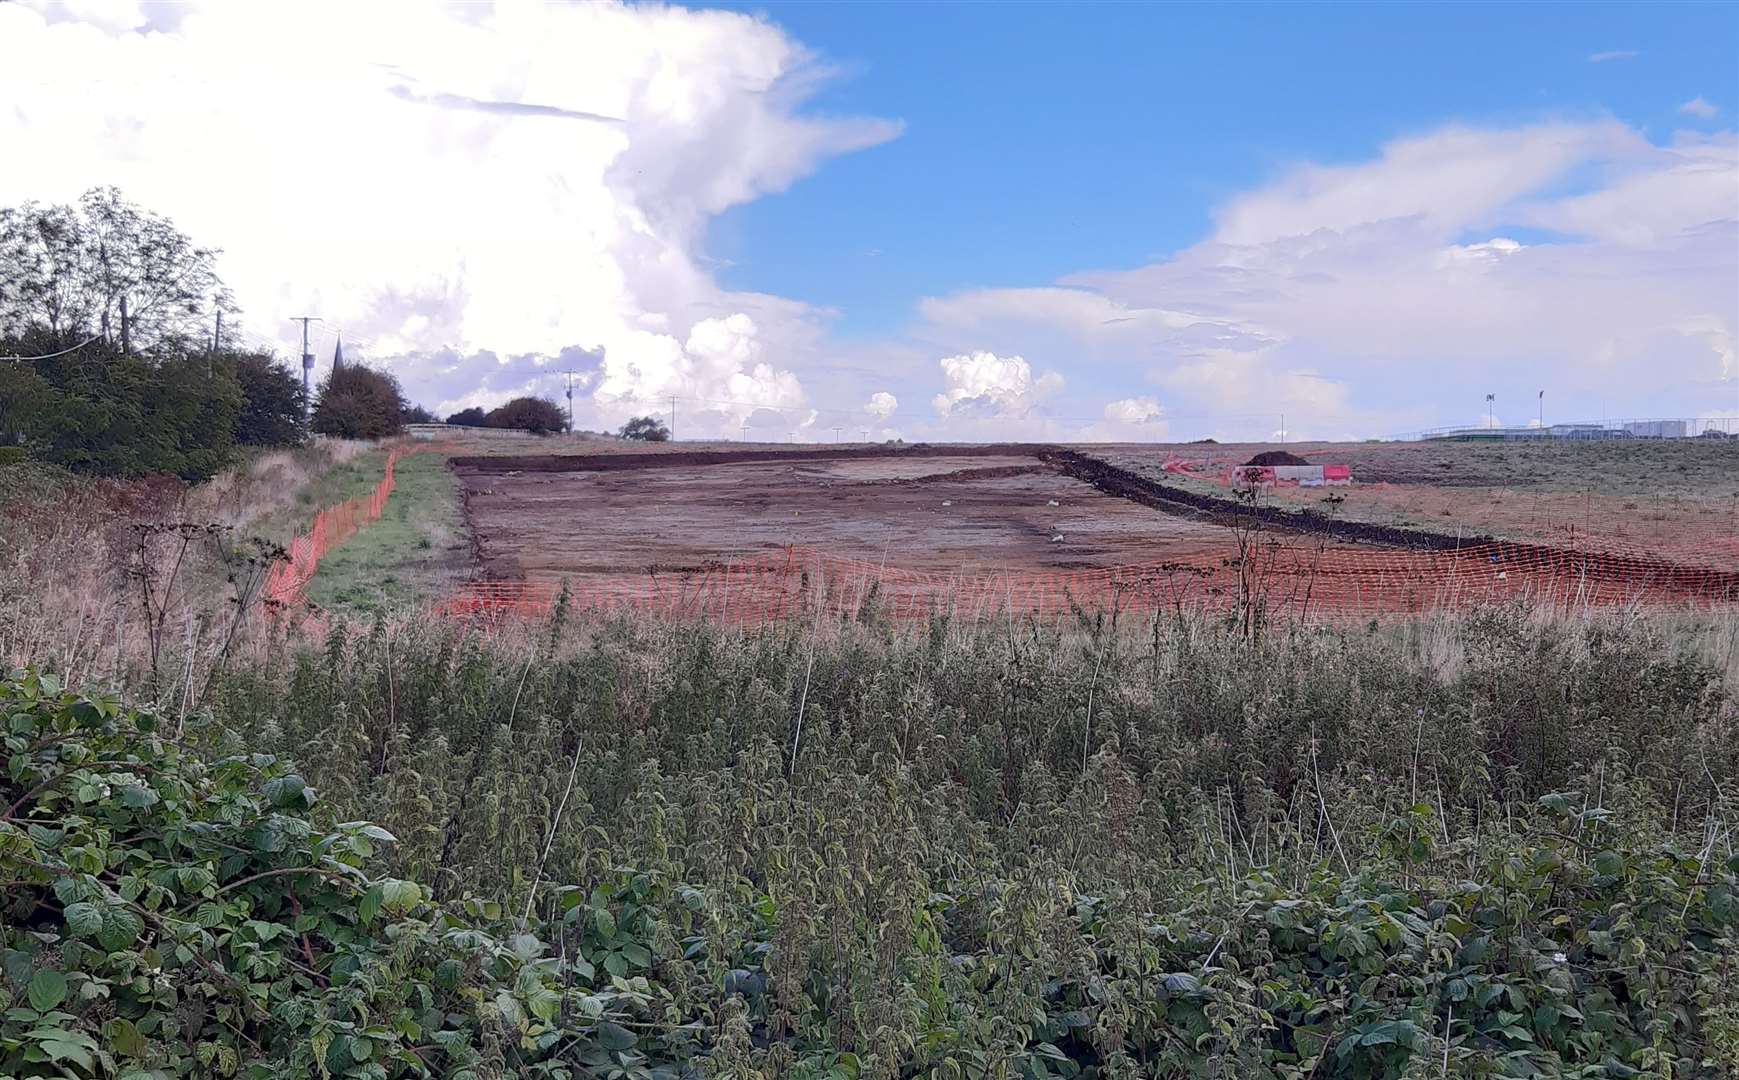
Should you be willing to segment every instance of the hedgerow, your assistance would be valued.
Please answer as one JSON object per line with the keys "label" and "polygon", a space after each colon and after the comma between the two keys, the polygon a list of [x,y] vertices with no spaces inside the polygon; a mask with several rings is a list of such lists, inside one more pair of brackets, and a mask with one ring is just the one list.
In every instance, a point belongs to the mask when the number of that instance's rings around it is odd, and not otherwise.
{"label": "hedgerow", "polygon": [[1717,672],[1642,624],[1538,624],[1497,612],[1457,627],[1432,666],[1394,637],[1340,629],[1253,644],[1209,623],[1109,629],[785,627],[746,631],[636,623],[554,624],[522,642],[413,623],[335,631],[323,649],[225,673],[207,715],[176,725],[22,671],[0,687],[8,728],[0,842],[6,1017],[0,1024],[0,1075],[767,1077],[1086,1077],[1729,1076],[1739,1067],[1739,861],[1734,855],[1734,708]]}

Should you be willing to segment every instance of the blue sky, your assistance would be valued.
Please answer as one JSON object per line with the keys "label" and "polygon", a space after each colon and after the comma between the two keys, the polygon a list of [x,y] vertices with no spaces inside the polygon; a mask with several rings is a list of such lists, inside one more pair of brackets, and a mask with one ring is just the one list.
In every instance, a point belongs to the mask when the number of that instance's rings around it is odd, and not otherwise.
{"label": "blue sky", "polygon": [[[906,124],[899,139],[833,161],[786,192],[735,208],[714,222],[707,246],[728,285],[796,297],[839,310],[838,332],[855,337],[889,334],[911,318],[918,299],[966,288],[1030,285],[1087,269],[1134,267],[1201,240],[1218,204],[1301,161],[1330,164],[1367,159],[1387,141],[1455,122],[1502,127],[1546,119],[1615,117],[1659,140],[1681,127],[1726,128],[1739,107],[1739,4],[917,4],[761,3],[725,6],[765,16],[841,72],[812,102],[810,111],[887,116]],[[1680,112],[1680,104],[1700,97],[1721,110],[1707,122]]]}
{"label": "blue sky", "polygon": [[1484,421],[1489,392],[1501,422],[1526,423],[1547,389],[1547,419],[1739,415],[1739,4],[754,4],[722,8],[645,3],[236,4],[230,0],[26,0],[0,4],[0,39],[14,46],[0,72],[0,145],[32,169],[0,170],[0,204],[72,198],[108,183],[224,252],[220,266],[242,309],[238,333],[291,357],[299,350],[294,314],[318,313],[323,359],[340,331],[349,355],[392,370],[415,400],[444,413],[528,393],[560,398],[573,369],[580,426],[609,429],[678,400],[685,434],[831,440],[835,426],[875,438],[1117,440],[1354,438]]}

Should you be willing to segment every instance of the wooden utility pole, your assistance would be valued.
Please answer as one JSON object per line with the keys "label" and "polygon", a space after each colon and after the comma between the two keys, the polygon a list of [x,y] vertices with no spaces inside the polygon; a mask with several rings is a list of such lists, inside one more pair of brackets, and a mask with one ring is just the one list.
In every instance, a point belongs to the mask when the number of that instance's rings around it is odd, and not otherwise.
{"label": "wooden utility pole", "polygon": [[302,323],[302,358],[305,411],[311,415],[313,405],[312,398],[311,375],[314,365],[314,358],[309,346],[309,329],[312,321],[323,321],[320,317],[299,316],[291,317],[291,321],[298,321]]}
{"label": "wooden utility pole", "polygon": [[208,354],[207,375],[208,379],[212,377],[213,371],[213,359],[215,355],[221,348],[222,311],[220,307],[215,314],[215,324],[212,347]]}

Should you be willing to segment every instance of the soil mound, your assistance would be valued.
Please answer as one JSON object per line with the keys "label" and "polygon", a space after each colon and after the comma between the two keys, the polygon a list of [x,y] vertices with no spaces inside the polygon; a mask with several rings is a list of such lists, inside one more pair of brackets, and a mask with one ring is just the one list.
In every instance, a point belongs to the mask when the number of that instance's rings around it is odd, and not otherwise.
{"label": "soil mound", "polygon": [[1286,451],[1267,451],[1257,454],[1244,464],[1248,466],[1302,466],[1312,464],[1303,458]]}

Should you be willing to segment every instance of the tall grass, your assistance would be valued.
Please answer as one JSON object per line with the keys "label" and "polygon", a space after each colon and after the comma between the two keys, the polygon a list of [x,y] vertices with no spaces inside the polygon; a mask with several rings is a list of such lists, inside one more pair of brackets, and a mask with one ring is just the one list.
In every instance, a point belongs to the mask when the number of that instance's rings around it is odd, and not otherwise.
{"label": "tall grass", "polygon": [[819,858],[831,827],[904,811],[920,830],[991,846],[1006,860],[1068,866],[1087,888],[1152,881],[1155,873],[1212,859],[1235,877],[1259,865],[1301,871],[1328,857],[1359,867],[1381,858],[1381,830],[1411,806],[1427,804],[1442,835],[1481,838],[1547,793],[1623,799],[1628,821],[1688,839],[1725,830],[1739,792],[1739,721],[1727,675],[1712,659],[1732,643],[1732,619],[1711,620],[1694,634],[1682,624],[1638,616],[1570,620],[1505,607],[1463,618],[1354,628],[1296,627],[1252,645],[1216,620],[949,625],[894,629],[845,622],[732,629],[631,620],[533,627],[489,637],[419,620],[335,629],[322,647],[287,651],[221,675],[211,697],[213,739],[226,746],[282,749],[335,801],[398,832],[405,872],[517,899],[550,834],[552,812],[573,778],[546,872],[568,881],[610,864],[660,864],[684,880],[728,866],[763,874],[790,852],[756,839],[765,828],[788,830]]}
{"label": "tall grass", "polygon": [[[1377,1020],[1454,1030],[1453,981],[1469,964],[1373,953],[1353,982],[1320,968],[1305,999],[1261,989],[1265,965],[1300,976],[1269,950],[1317,948],[1332,962],[1335,940],[1387,905],[1504,921],[1493,980],[1518,987],[1518,1016],[1556,1017],[1548,956],[1595,956],[1616,915],[1653,948],[1689,948],[1667,963],[1684,981],[1653,1000],[1679,1002],[1680,1074],[1712,1076],[1739,1059],[1739,967],[1683,937],[1699,871],[1732,860],[1739,831],[1739,704],[1721,660],[1735,621],[1617,615],[1567,619],[1513,606],[1420,622],[1284,629],[1253,642],[1223,618],[899,625],[805,621],[753,629],[569,617],[486,636],[436,622],[380,620],[222,674],[197,735],[211,750],[286,753],[339,816],[379,820],[400,839],[388,858],[444,897],[481,893],[516,911],[544,910],[547,883],[615,889],[625,868],[695,889],[670,893],[655,926],[692,928],[653,949],[730,958],[769,981],[753,1028],[863,1055],[863,1071],[895,1076],[946,1028],[948,1045],[1027,1047],[1051,1037],[1107,1075],[1291,1075],[1251,1048],[1278,1039],[1300,1063],[1316,1060],[1270,1026],[1282,1014],[1356,1044]],[[1530,1057],[1494,1036],[1419,1043],[1401,1059],[1347,1059],[1321,1075],[1443,1075],[1480,1075],[1503,1059],[1550,1068],[1605,1052],[1542,1028]],[[1226,1015],[1163,1057],[1121,1057],[1119,1047],[1156,1047],[1152,996],[1181,970],[1219,986]],[[740,1060],[777,1075],[777,1041],[757,1054],[749,1040]],[[1564,1003],[1609,1000],[1592,973]],[[1620,892],[1570,903],[1571,882]],[[1629,1022],[1678,1024],[1645,1007]],[[1093,1030],[1069,1033],[1073,1007]],[[1288,931],[1295,910],[1315,929]]]}

